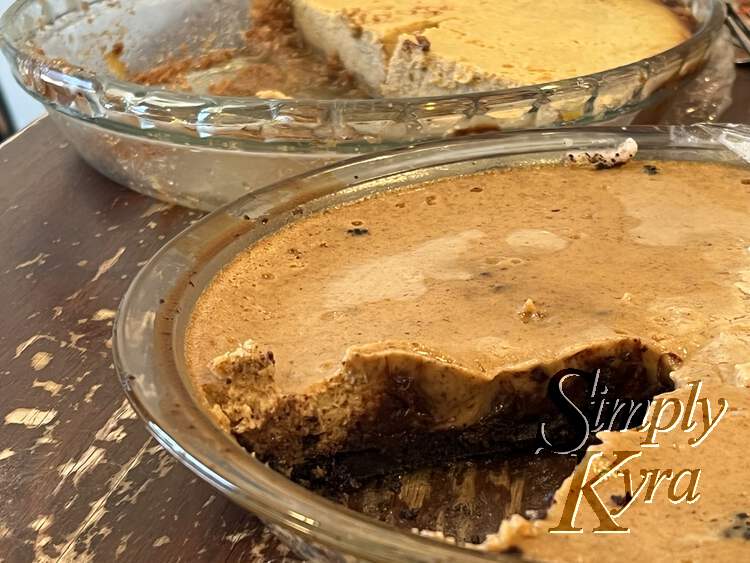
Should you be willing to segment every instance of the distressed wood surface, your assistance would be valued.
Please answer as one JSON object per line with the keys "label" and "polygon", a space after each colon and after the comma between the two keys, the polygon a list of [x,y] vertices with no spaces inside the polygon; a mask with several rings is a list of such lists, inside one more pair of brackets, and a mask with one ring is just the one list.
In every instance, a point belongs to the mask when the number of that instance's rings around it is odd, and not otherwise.
{"label": "distressed wood surface", "polygon": [[[160,449],[126,403],[113,369],[110,350],[112,317],[120,299],[138,268],[168,239],[199,217],[197,213],[161,204],[113,184],[85,165],[45,118],[0,148],[0,304],[0,561],[288,561],[294,559],[253,516],[224,499]],[[723,117],[724,121],[750,122],[750,70],[739,71],[732,106]]]}
{"label": "distressed wood surface", "polygon": [[111,360],[112,317],[135,272],[167,240],[200,216],[196,212],[170,207],[115,185],[84,164],[46,118],[0,149],[0,302],[3,308],[0,317],[0,561],[210,561],[287,560],[287,552],[256,518],[226,500],[175,461],[152,440],[123,397]]}

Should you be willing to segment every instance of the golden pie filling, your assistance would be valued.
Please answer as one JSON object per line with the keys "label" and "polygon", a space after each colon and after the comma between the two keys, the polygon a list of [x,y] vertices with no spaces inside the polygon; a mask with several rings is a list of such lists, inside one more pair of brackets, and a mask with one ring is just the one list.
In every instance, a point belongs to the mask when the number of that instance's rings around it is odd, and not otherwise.
{"label": "golden pie filling", "polygon": [[[651,503],[623,488],[622,479],[607,481],[603,502],[610,511],[629,505],[621,520],[633,530],[628,534],[593,534],[595,512],[578,518],[585,534],[549,534],[561,518],[573,478],[566,475],[587,463],[582,447],[577,457],[555,455],[569,465],[539,503],[537,516],[515,516],[503,522],[499,532],[465,541],[490,549],[513,549],[543,560],[610,559],[632,556],[706,559],[750,554],[750,500],[744,486],[750,476],[746,462],[750,374],[750,172],[742,167],[700,162],[634,162],[608,170],[559,165],[518,167],[443,179],[381,194],[302,218],[247,249],[219,273],[197,302],[186,338],[187,364],[215,419],[261,459],[305,482],[362,479],[393,470],[412,470],[475,457],[502,459],[537,454],[541,421],[554,436],[570,438],[569,420],[549,394],[563,372],[600,375],[602,398],[641,401],[676,397],[693,408],[694,428],[661,433],[661,447],[648,449],[630,464],[634,475],[647,468],[701,468],[700,499],[692,503],[670,503],[665,493]],[[644,430],[598,433],[598,440],[588,440],[589,452],[602,451],[601,464],[622,449],[638,449]],[[697,448],[687,442],[717,417],[722,398],[729,404],[719,423]],[[570,386],[571,406],[590,402],[589,390]],[[641,419],[616,423],[614,431],[638,426]],[[512,499],[505,517],[522,507]]]}
{"label": "golden pie filling", "polygon": [[459,0],[254,0],[251,4],[251,25],[242,48],[235,50],[216,50],[194,58],[180,56],[136,73],[129,72],[121,60],[123,45],[118,43],[106,59],[113,74],[145,84],[167,84],[180,89],[204,91],[217,95],[254,96],[265,98],[310,97],[339,98],[436,96],[495,90],[557,81],[614,69],[666,52],[689,39],[693,22],[658,0],[475,0],[469,3]]}
{"label": "golden pie filling", "polygon": [[308,44],[329,55],[335,56],[374,93],[396,96],[428,96],[470,91],[482,91],[549,82],[608,70],[659,54],[686,40],[690,34],[684,22],[662,2],[651,0],[619,0],[597,1],[563,0],[477,0],[468,4],[457,0],[291,0],[295,26]]}

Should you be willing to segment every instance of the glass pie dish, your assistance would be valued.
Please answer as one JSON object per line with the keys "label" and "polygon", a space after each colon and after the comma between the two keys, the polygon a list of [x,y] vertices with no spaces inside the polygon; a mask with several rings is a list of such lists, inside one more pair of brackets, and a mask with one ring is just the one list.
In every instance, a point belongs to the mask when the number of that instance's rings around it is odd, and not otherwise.
{"label": "glass pie dish", "polygon": [[[252,243],[311,213],[418,182],[504,167],[561,161],[569,151],[598,151],[618,146],[630,136],[640,147],[638,159],[749,163],[747,127],[701,125],[688,127],[579,128],[497,134],[423,144],[411,149],[358,158],[262,189],[214,212],[168,243],[144,268],[132,284],[118,311],[114,337],[115,364],[128,398],[157,440],[186,466],[237,503],[259,515],[297,553],[309,560],[428,561],[485,560],[489,555],[425,538],[365,517],[302,488],[248,454],[231,436],[223,431],[205,411],[185,365],[185,334],[196,300],[217,272]],[[492,554],[493,560],[503,560],[504,555]]]}
{"label": "glass pie dish", "polygon": [[[556,127],[597,122],[628,122],[636,112],[664,100],[703,68],[722,29],[725,11],[721,0],[671,0],[666,3],[692,18],[696,26],[689,40],[657,56],[598,74],[529,87],[442,97],[342,100],[233,98],[172,91],[159,87],[144,86],[116,78],[107,55],[118,42],[127,45],[120,59],[134,73],[176,53],[193,56],[215,49],[239,47],[250,24],[247,0],[93,0],[19,0],[3,15],[0,42],[19,82],[47,106],[54,121],[88,162],[112,179],[144,193],[192,207],[210,209],[272,182],[356,155],[421,142],[485,131]],[[714,49],[722,60],[720,81],[734,72],[728,58],[732,49]],[[712,118],[693,107],[689,111],[691,122]],[[703,102],[711,96],[692,97]]]}

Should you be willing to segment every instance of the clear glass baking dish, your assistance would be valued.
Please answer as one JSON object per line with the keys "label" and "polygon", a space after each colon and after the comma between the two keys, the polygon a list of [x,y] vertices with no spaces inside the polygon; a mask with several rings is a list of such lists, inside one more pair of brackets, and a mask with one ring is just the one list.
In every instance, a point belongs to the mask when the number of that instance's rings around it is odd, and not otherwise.
{"label": "clear glass baking dish", "polygon": [[[703,67],[724,24],[724,6],[722,0],[664,0],[671,6],[691,15],[696,24],[693,36],[684,43],[658,56],[602,73],[542,85],[475,94],[407,99],[334,100],[233,98],[175,92],[118,80],[111,74],[106,55],[118,41],[127,46],[121,58],[131,71],[143,70],[173,54],[198,55],[210,49],[239,47],[250,24],[248,0],[19,0],[2,16],[0,43],[20,83],[47,106],[54,120],[88,162],[116,181],[153,196],[208,210],[264,185],[351,156],[417,142],[463,135],[479,131],[542,128],[630,119],[635,113],[675,92]],[[728,60],[732,52],[727,42],[718,54]],[[692,120],[709,117],[691,109]],[[730,62],[725,71],[733,73]]]}
{"label": "clear glass baking dish", "polygon": [[[128,398],[157,440],[191,470],[239,504],[257,514],[300,555],[311,560],[420,561],[486,560],[487,554],[463,549],[396,529],[334,504],[295,484],[249,455],[231,436],[223,432],[203,410],[186,371],[183,352],[185,331],[197,298],[217,272],[247,246],[295,220],[328,207],[418,182],[507,166],[559,161],[571,150],[589,151],[614,147],[630,136],[640,144],[639,158],[750,163],[750,129],[743,126],[700,125],[691,127],[585,128],[508,133],[429,143],[415,148],[358,158],[264,188],[212,213],[169,242],[139,273],[123,300],[116,318],[114,337],[115,364]],[[504,555],[492,554],[493,560],[503,560]]]}

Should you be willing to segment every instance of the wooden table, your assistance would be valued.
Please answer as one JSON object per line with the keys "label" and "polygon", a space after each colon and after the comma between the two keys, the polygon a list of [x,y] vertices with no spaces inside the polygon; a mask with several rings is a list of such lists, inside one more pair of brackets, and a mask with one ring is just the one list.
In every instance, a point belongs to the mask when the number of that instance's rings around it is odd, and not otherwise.
{"label": "wooden table", "polygon": [[[127,405],[114,371],[110,352],[112,318],[119,301],[139,267],[168,239],[199,217],[198,213],[165,205],[115,185],[84,164],[47,119],[43,119],[0,148],[0,304],[0,562],[53,561],[184,561],[296,560],[267,531],[256,518],[221,497],[161,449]],[[735,88],[735,102],[722,119],[726,121],[750,122],[750,71],[741,70]]]}

